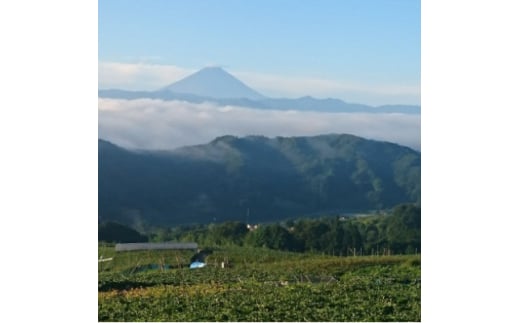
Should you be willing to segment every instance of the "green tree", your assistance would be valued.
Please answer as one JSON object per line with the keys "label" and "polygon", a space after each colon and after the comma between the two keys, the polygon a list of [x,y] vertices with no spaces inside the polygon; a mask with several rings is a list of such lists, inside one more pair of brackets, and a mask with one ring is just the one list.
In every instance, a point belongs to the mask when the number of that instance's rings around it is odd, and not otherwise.
{"label": "green tree", "polygon": [[286,229],[279,225],[275,224],[271,224],[269,225],[261,225],[255,230],[249,233],[246,239],[248,245],[256,247],[262,247],[279,250],[295,250],[294,240],[290,232]]}
{"label": "green tree", "polygon": [[409,253],[416,250],[420,251],[421,237],[420,233],[421,225],[421,210],[419,206],[409,204],[396,206],[393,210],[392,216],[388,217],[386,229],[386,238],[390,247],[394,252],[403,253]]}
{"label": "green tree", "polygon": [[303,243],[303,249],[306,251],[324,251],[329,243],[328,238],[326,234],[330,231],[330,226],[322,220],[301,220],[295,225],[295,229],[294,233],[296,238]]}
{"label": "green tree", "polygon": [[98,241],[111,242],[127,243],[138,242],[145,242],[149,239],[135,230],[131,228],[121,224],[114,222],[107,222],[99,224],[98,229]]}
{"label": "green tree", "polygon": [[215,244],[219,245],[224,244],[231,244],[242,245],[245,237],[248,232],[247,226],[244,223],[235,221],[230,221],[215,225],[210,229],[209,234]]}

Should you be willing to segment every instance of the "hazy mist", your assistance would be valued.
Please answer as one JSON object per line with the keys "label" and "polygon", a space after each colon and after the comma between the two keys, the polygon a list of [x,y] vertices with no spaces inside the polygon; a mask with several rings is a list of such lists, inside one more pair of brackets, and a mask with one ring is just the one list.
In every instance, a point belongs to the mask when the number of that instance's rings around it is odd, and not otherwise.
{"label": "hazy mist", "polygon": [[99,138],[105,139],[127,148],[150,149],[172,149],[183,146],[207,143],[216,137],[224,135],[244,136],[249,135],[262,135],[270,137],[281,136],[305,136],[334,133],[347,133],[371,139],[393,142],[420,150],[420,115],[390,114],[333,113],[263,110],[232,106],[219,106],[209,103],[198,104],[179,101],[167,101],[147,99],[130,100],[108,99],[98,98]]}

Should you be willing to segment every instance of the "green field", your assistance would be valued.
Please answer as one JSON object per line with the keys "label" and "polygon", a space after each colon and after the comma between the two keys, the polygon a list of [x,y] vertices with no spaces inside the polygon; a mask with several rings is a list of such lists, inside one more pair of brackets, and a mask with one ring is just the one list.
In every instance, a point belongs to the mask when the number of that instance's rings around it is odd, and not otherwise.
{"label": "green field", "polygon": [[[207,267],[198,269],[188,269],[191,251],[140,251],[115,253],[113,246],[99,246],[99,255],[114,260],[98,264],[98,320],[103,321],[420,321],[421,289],[420,256],[386,256],[338,257],[315,254],[283,252],[257,248],[233,247],[219,247],[206,259]],[[226,262],[225,268],[221,268],[221,262]]]}

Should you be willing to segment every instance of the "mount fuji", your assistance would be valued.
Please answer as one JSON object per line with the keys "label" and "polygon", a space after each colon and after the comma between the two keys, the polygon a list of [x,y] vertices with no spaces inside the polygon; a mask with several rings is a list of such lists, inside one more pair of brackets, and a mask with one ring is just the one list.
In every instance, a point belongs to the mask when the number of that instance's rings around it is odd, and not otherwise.
{"label": "mount fuji", "polygon": [[195,73],[155,91],[129,91],[117,89],[103,89],[98,91],[98,98],[124,99],[129,100],[146,98],[163,100],[167,101],[180,100],[195,103],[210,102],[221,106],[232,105],[250,108],[268,110],[286,110],[328,112],[386,113],[420,114],[420,106],[410,105],[385,105],[376,107],[357,103],[347,103],[341,100],[332,98],[320,99],[307,96],[293,99],[289,98],[269,98],[257,92],[221,68],[217,67],[205,67]]}
{"label": "mount fuji", "polygon": [[181,94],[189,94],[204,97],[208,97],[220,99],[228,99],[232,98],[258,100],[265,99],[265,97],[249,87],[239,80],[219,67],[206,67],[191,75],[167,86],[162,89],[171,92]]}

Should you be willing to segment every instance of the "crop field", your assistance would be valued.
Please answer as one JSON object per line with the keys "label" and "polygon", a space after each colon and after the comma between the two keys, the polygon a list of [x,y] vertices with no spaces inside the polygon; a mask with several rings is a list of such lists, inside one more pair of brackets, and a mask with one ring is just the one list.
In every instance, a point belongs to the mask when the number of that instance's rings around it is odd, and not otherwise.
{"label": "crop field", "polygon": [[190,258],[195,253],[188,251],[149,251],[115,252],[113,246],[99,246],[99,255],[114,260],[98,263],[98,321],[420,321],[421,289],[420,256],[380,256],[336,257],[317,254],[274,251],[260,248],[228,247],[218,247],[206,259],[206,268],[189,269]]}

